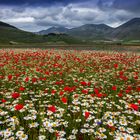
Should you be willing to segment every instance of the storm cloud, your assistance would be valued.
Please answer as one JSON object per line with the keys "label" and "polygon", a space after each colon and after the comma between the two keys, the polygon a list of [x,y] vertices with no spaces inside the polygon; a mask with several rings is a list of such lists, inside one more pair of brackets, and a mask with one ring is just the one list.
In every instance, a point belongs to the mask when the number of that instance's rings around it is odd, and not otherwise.
{"label": "storm cloud", "polygon": [[104,23],[110,25],[110,26],[115,27],[135,17],[140,17],[140,9],[139,11],[140,1],[138,0],[86,0],[88,1],[80,0],[77,1],[73,0],[35,0],[6,0],[2,2],[0,0],[0,20],[11,24],[21,29],[29,31],[40,31],[38,30],[46,29],[52,26],[64,26],[70,28],[79,26],[85,24],[95,24]]}

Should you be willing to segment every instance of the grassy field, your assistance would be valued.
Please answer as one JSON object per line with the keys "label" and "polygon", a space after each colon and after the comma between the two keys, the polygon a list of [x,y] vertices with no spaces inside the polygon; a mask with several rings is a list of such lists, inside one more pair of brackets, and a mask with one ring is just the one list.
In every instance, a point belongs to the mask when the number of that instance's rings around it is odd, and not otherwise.
{"label": "grassy field", "polygon": [[28,49],[32,48],[49,49],[54,49],[71,50],[87,50],[104,51],[116,51],[120,52],[123,51],[128,52],[126,51],[133,52],[138,52],[139,54],[140,50],[140,45],[138,44],[132,44],[134,45],[128,44],[119,45],[113,44],[105,44],[101,43],[85,45],[86,44],[81,45],[80,43],[80,45],[76,44],[70,45],[64,43],[62,44],[61,45],[62,41],[60,44],[56,43],[58,44],[53,43],[47,44],[48,43],[43,43],[39,44],[41,43],[27,44],[18,44],[14,45],[4,44],[0,44],[0,48],[2,49],[9,48],[9,49],[16,48],[30,48]]}
{"label": "grassy field", "polygon": [[0,126],[0,139],[5,140],[12,140],[16,139],[23,140],[100,140],[104,139],[113,140],[136,140],[140,139],[140,61],[140,55],[135,53],[127,52],[101,51],[71,50],[41,49],[1,49],[0,52]]}

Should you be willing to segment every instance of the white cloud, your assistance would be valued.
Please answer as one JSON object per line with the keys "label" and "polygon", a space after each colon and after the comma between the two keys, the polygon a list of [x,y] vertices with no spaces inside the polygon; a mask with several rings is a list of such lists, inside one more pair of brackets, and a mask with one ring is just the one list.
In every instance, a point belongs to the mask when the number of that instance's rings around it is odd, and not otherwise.
{"label": "white cloud", "polygon": [[34,18],[32,17],[20,17],[18,18],[13,18],[5,19],[6,22],[14,23],[18,24],[16,23],[33,23],[34,22]]}
{"label": "white cloud", "polygon": [[[77,3],[73,4],[69,4],[65,6],[60,5],[56,7],[56,5],[48,7],[22,7],[20,10],[20,7],[4,7],[0,6],[0,20],[16,26],[17,27],[25,30],[34,31],[38,31],[44,29],[46,29],[51,26],[61,26],[70,27],[68,28],[79,26],[85,24],[92,24],[104,23],[115,27],[119,25],[127,20],[132,18],[140,14],[138,13],[133,13],[133,12],[121,9],[104,9],[97,6],[97,4],[89,5],[89,2],[85,7],[82,3],[75,4]],[[112,4],[111,2],[107,4],[110,6]]]}

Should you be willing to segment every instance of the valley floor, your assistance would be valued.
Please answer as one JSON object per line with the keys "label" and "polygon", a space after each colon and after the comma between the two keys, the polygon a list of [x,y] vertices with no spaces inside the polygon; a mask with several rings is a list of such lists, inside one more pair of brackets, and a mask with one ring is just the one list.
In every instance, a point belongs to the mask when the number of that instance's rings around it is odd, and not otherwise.
{"label": "valley floor", "polygon": [[128,52],[126,51],[135,52],[140,52],[140,45],[108,45],[110,44],[103,45],[105,44],[101,45],[103,44],[87,45],[76,45],[78,44],[74,45],[58,45],[52,44],[54,45],[37,44],[24,44],[14,45],[0,44],[0,49],[8,49],[12,48],[10,49],[18,48],[25,49],[23,48],[33,49],[37,48],[44,49],[52,49],[67,50],[91,50],[95,51],[93,50],[98,51],[116,51],[120,52],[123,51]]}

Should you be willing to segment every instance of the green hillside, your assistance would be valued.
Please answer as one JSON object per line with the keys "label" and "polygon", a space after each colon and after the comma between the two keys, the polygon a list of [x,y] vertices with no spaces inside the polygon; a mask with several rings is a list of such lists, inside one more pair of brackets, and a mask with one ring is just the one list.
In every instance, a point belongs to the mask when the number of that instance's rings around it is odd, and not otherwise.
{"label": "green hillside", "polygon": [[10,44],[11,42],[14,43],[18,44],[25,43],[44,43],[48,44],[50,43],[54,44],[52,43],[58,44],[56,43],[61,44],[74,44],[81,43],[81,41],[73,37],[66,34],[54,34],[44,35],[40,35],[24,31],[20,30],[15,27],[5,23],[1,22],[0,23],[0,44]]}
{"label": "green hillside", "polygon": [[82,44],[82,41],[79,39],[78,39],[66,34],[59,34],[51,33],[47,35],[44,35],[45,38],[47,38],[48,42],[56,43],[60,43],[61,45],[61,43],[64,44],[62,43],[66,44],[64,43],[69,44]]}
{"label": "green hillside", "polygon": [[108,44],[112,43],[119,44],[124,44],[122,43],[129,44],[138,44],[140,41],[140,18],[135,18],[127,22],[116,28],[112,28],[104,24],[88,24],[78,27],[70,29],[69,29],[62,27],[53,27],[49,29],[36,33],[27,32],[19,29],[13,26],[3,22],[0,22],[0,44],[26,44],[24,43],[33,44],[82,44],[94,44],[98,43],[103,44],[104,42]]}
{"label": "green hillside", "polygon": [[16,28],[8,27],[0,27],[0,43],[8,43],[12,41],[14,42],[23,43],[36,43],[43,42],[47,41],[46,38],[43,37],[35,34],[23,31]]}

